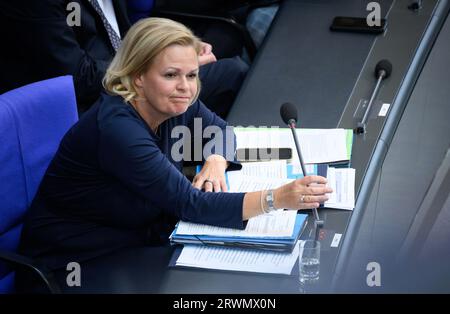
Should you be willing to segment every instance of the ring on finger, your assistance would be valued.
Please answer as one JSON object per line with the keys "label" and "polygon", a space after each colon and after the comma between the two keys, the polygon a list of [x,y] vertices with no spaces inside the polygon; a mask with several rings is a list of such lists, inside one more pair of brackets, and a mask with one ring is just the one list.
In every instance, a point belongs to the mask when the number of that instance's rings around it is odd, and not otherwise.
{"label": "ring on finger", "polygon": [[305,197],[305,195],[301,195],[300,200],[299,198],[300,203],[304,203],[306,195]]}

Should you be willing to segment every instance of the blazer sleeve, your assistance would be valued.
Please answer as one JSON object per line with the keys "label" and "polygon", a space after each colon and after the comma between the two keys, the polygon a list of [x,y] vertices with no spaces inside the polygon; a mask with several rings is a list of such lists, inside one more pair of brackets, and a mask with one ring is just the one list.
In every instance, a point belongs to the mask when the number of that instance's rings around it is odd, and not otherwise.
{"label": "blazer sleeve", "polygon": [[243,228],[242,215],[243,193],[215,193],[203,192],[194,188],[184,175],[173,165],[161,151],[154,140],[138,119],[124,114],[119,114],[105,124],[100,127],[99,150],[99,162],[102,169],[120,181],[126,188],[148,200],[149,204],[177,217],[182,220],[233,228]]}

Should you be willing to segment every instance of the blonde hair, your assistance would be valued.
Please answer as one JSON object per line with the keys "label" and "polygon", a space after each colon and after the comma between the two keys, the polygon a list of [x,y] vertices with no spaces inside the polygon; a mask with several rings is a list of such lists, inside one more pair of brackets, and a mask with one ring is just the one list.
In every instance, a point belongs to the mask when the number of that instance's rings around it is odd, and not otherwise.
{"label": "blonde hair", "polygon": [[[169,46],[173,45],[192,46],[198,54],[200,51],[200,40],[186,27],[182,24],[165,18],[147,18],[139,21],[130,28],[115,56],[109,66],[103,79],[103,85],[107,92],[113,95],[119,95],[123,97],[125,101],[129,101],[137,97],[136,87],[134,83],[134,78],[139,75],[147,71],[152,62],[159,53]],[[196,100],[200,92],[200,81],[197,75],[197,92],[193,101]]]}

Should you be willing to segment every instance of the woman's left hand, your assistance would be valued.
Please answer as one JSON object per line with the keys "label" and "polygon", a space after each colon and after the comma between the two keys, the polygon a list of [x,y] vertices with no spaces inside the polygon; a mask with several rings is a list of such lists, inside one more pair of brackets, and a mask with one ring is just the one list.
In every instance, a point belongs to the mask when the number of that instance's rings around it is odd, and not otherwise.
{"label": "woman's left hand", "polygon": [[193,181],[193,185],[195,188],[200,189],[203,187],[206,192],[219,192],[221,191],[226,192],[227,188],[225,176],[225,171],[228,165],[228,163],[223,156],[217,155],[212,155],[207,158],[200,172],[194,177]]}
{"label": "woman's left hand", "polygon": [[212,62],[216,62],[218,60],[217,59],[212,51],[212,46],[209,44],[205,42],[201,42],[201,49],[198,57],[199,65],[201,66]]}

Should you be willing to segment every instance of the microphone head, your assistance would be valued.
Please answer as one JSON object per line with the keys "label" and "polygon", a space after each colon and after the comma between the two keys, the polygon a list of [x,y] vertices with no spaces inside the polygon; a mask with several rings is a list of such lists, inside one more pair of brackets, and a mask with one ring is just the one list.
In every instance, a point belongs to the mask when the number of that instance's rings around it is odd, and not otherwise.
{"label": "microphone head", "polygon": [[291,120],[295,120],[293,121],[297,122],[297,109],[293,104],[289,103],[284,103],[280,108],[280,114],[283,121],[288,125],[290,124]]}
{"label": "microphone head", "polygon": [[389,77],[391,75],[392,69],[392,65],[390,61],[386,59],[382,59],[384,60],[380,60],[376,65],[375,70],[375,77],[378,79],[380,76],[382,71],[384,71],[385,75],[384,74],[384,79]]}

